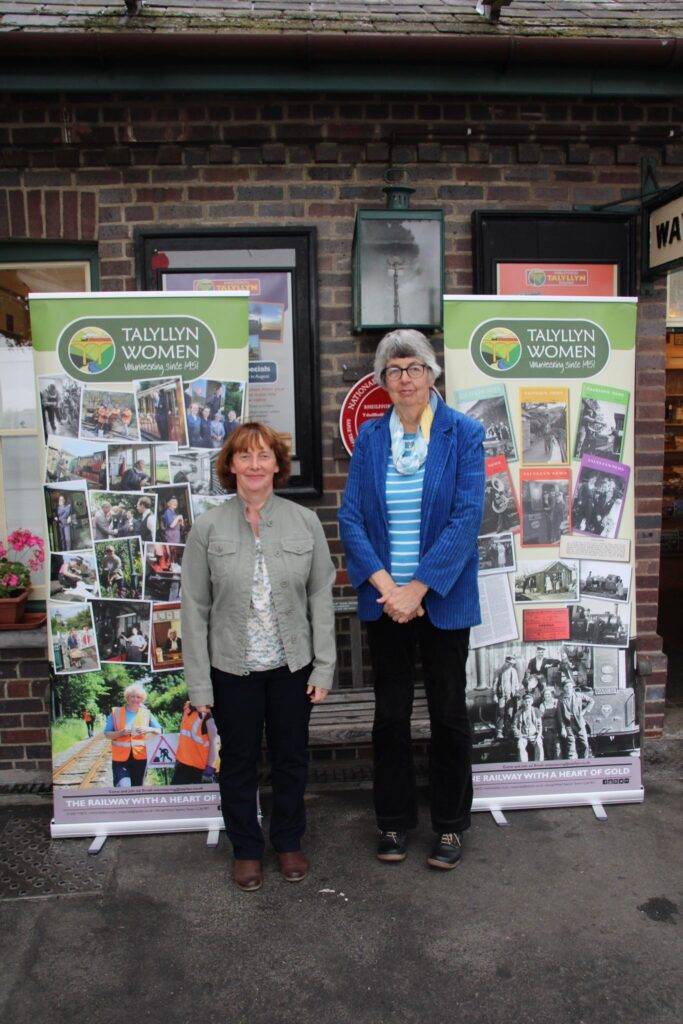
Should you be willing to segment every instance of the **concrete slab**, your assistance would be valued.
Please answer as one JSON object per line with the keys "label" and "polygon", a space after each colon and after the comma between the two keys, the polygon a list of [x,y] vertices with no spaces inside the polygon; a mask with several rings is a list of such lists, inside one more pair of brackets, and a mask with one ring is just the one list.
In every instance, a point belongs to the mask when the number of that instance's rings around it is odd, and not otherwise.
{"label": "concrete slab", "polygon": [[[454,872],[431,872],[423,862],[430,836],[425,806],[405,863],[385,866],[374,860],[374,833],[369,792],[318,792],[309,796],[311,875],[300,885],[285,884],[268,856],[264,888],[256,894],[241,894],[229,881],[226,839],[213,851],[199,834],[109,839],[99,857],[104,884],[101,893],[0,901],[0,960],[3,978],[0,1017],[15,1024],[114,1023],[124,1016],[155,1024],[412,1024],[451,1020],[477,1024],[679,1024],[682,1016],[683,880],[681,792],[683,745],[671,741],[647,746],[645,804],[609,807],[607,823],[598,824],[590,808],[508,813],[510,828],[499,829],[489,815],[478,815],[466,842],[465,859]],[[85,882],[88,840],[65,841],[70,863],[82,861]],[[47,807],[22,812],[49,818]]]}

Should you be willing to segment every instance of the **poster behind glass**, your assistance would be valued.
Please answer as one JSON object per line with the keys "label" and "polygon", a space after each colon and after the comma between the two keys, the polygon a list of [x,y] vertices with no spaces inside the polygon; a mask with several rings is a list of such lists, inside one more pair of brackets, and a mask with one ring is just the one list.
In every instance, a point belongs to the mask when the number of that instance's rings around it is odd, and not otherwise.
{"label": "poster behind glass", "polygon": [[290,441],[293,458],[298,455],[295,410],[294,361],[292,298],[292,276],[290,271],[255,271],[251,269],[243,273],[231,272],[204,272],[163,274],[162,279],[163,291],[225,291],[248,290],[251,297],[249,305],[249,382],[248,407],[250,419],[265,422],[282,434]]}
{"label": "poster behind glass", "polygon": [[427,283],[441,281],[441,223],[436,220],[397,219],[371,219],[361,221],[360,269],[361,291],[361,322],[366,325],[425,324],[439,323],[441,298],[438,288]]}

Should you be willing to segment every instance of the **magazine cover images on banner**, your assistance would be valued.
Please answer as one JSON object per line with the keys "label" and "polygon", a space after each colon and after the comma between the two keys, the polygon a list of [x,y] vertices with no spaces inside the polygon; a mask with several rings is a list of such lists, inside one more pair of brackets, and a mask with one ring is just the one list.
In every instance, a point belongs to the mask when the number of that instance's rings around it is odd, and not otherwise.
{"label": "magazine cover images on banner", "polygon": [[[635,300],[555,301],[484,297],[447,297],[445,308],[446,395],[455,409],[481,422],[484,428],[485,476],[484,508],[478,541],[481,624],[471,629],[467,676],[467,700],[473,733],[475,798],[507,799],[531,807],[535,798],[566,803],[568,794],[595,793],[608,800],[640,799],[639,735],[630,644],[635,622],[633,587],[634,517],[630,481],[633,458],[633,430],[628,415],[634,380]],[[565,769],[567,760],[585,763],[570,780]],[[516,765],[525,764],[524,784],[517,785]],[[533,764],[543,762],[543,773],[533,774]]]}
{"label": "magazine cover images on banner", "polygon": [[[229,499],[216,477],[215,461],[226,438],[247,418],[248,308],[246,296],[132,296],[30,297],[36,335],[53,340],[36,354],[37,388],[45,438],[44,503],[50,549],[48,596],[49,648],[53,671],[53,773],[55,812],[52,835],[64,835],[188,828],[198,821],[220,828],[216,774],[220,746],[213,718],[189,705],[183,671],[181,611],[181,573],[186,540],[196,515]],[[175,373],[162,373],[173,355]],[[192,500],[211,503],[195,510]],[[122,363],[131,352],[136,362]]]}

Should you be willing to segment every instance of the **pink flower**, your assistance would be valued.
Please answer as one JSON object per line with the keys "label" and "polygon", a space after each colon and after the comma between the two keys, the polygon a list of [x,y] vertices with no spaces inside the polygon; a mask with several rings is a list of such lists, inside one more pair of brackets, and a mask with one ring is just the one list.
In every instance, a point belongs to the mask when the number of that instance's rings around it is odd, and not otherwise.
{"label": "pink flower", "polygon": [[23,551],[30,543],[31,533],[27,530],[17,529],[7,536],[7,540],[10,546],[16,551]]}
{"label": "pink flower", "polygon": [[7,585],[11,587],[15,587],[19,585],[20,581],[19,577],[15,574],[10,574],[6,577],[7,581]]}
{"label": "pink flower", "polygon": [[0,542],[0,558],[4,558],[7,554],[8,550],[4,543]]}

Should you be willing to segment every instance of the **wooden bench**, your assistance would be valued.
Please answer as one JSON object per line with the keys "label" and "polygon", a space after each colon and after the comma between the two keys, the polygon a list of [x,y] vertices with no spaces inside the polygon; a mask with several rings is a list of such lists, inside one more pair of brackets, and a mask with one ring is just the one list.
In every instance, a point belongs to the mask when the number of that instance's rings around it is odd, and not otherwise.
{"label": "wooden bench", "polygon": [[[338,599],[334,601],[335,614],[349,616],[349,626],[352,687],[347,689],[333,688],[324,703],[313,707],[310,728],[310,746],[324,746],[365,745],[370,744],[374,712],[374,694],[371,688],[364,687],[362,638],[361,625],[356,613],[358,604],[355,599]],[[429,721],[423,685],[416,686],[411,729],[413,738],[419,740],[429,736]],[[335,687],[338,687],[338,675],[335,675]]]}
{"label": "wooden bench", "polygon": [[[371,689],[332,690],[324,703],[313,707],[310,726],[310,742],[312,746],[354,744],[366,744],[370,742],[374,712],[374,695]],[[422,686],[416,686],[411,726],[413,739],[423,739],[429,737],[429,721],[425,694]]]}

